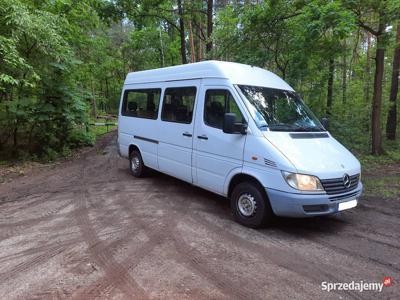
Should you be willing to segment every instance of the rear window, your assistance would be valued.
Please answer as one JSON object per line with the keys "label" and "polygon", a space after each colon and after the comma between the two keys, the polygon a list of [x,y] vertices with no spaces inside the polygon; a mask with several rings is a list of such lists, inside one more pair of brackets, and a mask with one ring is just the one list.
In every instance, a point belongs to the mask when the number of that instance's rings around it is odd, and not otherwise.
{"label": "rear window", "polygon": [[164,121],[190,124],[192,120],[195,100],[196,92],[196,87],[181,87],[177,88],[168,88],[165,90],[161,118]]}
{"label": "rear window", "polygon": [[136,90],[126,90],[124,94],[124,99],[121,113],[123,116],[127,116],[140,118],[153,119],[157,119],[161,93],[161,89],[140,89]]}

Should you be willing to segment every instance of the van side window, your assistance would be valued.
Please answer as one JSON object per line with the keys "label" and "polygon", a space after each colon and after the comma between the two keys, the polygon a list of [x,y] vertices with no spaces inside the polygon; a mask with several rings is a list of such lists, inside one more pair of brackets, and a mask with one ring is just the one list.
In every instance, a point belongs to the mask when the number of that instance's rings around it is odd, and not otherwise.
{"label": "van side window", "polygon": [[161,119],[164,121],[182,123],[190,124],[192,121],[196,91],[196,87],[181,87],[177,88],[168,88],[165,90],[162,111],[161,115]]}
{"label": "van side window", "polygon": [[137,90],[126,90],[124,94],[124,99],[121,114],[124,116],[136,117],[140,118],[153,119],[157,119],[158,114],[158,110],[160,99],[161,93],[161,89],[139,89]]}
{"label": "van side window", "polygon": [[244,123],[245,121],[236,102],[231,94],[228,90],[219,89],[207,90],[205,96],[204,119],[206,125],[220,129],[222,129],[223,125],[224,114],[231,112],[236,114],[236,122],[240,122]]}

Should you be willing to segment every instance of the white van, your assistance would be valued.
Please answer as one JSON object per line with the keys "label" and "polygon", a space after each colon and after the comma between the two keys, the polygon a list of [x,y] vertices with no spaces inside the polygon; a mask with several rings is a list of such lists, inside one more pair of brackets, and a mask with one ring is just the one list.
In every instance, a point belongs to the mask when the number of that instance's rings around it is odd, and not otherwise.
{"label": "white van", "polygon": [[356,206],[362,191],[360,163],[353,155],[330,135],[296,93],[287,83],[274,74],[261,68],[235,63],[216,61],[203,62],[152,70],[129,73],[126,78],[122,93],[118,125],[118,141],[120,155],[129,159],[132,174],[140,178],[149,167],[229,198],[233,215],[236,221],[250,227],[258,227],[270,221],[273,215],[293,217],[319,216],[336,213]]}

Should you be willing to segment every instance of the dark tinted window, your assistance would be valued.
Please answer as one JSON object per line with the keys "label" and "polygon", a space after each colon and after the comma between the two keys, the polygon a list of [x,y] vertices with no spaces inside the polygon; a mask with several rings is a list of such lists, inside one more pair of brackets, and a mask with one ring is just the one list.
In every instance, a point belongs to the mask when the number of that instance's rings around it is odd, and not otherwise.
{"label": "dark tinted window", "polygon": [[161,89],[141,89],[139,90],[126,90],[124,96],[124,100],[122,110],[122,115],[127,116],[142,118],[153,119],[157,119],[159,103],[160,101]]}
{"label": "dark tinted window", "polygon": [[193,115],[194,105],[196,93],[196,87],[183,87],[181,88],[167,88],[165,91],[162,110],[161,119],[164,121],[174,122],[181,123],[191,123]]}
{"label": "dark tinted window", "polygon": [[231,112],[236,114],[236,122],[240,123],[240,122],[244,123],[245,122],[239,109],[234,99],[229,91],[220,89],[222,90],[207,90],[205,98],[204,117],[204,121],[206,125],[217,128],[222,129],[223,125],[224,114]]}

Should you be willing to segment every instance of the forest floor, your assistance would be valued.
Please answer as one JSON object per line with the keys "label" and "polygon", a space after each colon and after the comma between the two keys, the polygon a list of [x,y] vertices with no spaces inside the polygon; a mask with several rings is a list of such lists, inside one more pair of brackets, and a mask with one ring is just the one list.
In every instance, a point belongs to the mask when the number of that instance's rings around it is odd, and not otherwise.
{"label": "forest floor", "polygon": [[[40,298],[174,299],[190,298],[201,299],[276,299],[345,298],[368,299],[385,298],[399,299],[400,247],[400,199],[397,179],[386,180],[385,177],[398,178],[399,165],[390,164],[366,170],[363,174],[363,181],[370,182],[357,208],[328,218],[294,219],[279,218],[271,227],[260,230],[247,229],[231,220],[228,201],[220,197],[168,176],[155,172],[143,179],[135,179],[130,175],[127,161],[117,155],[115,133],[102,136],[94,148],[83,151],[76,157],[44,167],[32,167],[0,184],[0,299]],[[372,291],[322,291],[322,282],[381,282],[385,276],[391,276],[395,282],[380,293]],[[380,189],[374,189],[372,184],[380,181]]]}

